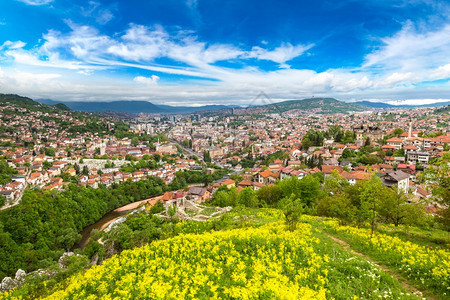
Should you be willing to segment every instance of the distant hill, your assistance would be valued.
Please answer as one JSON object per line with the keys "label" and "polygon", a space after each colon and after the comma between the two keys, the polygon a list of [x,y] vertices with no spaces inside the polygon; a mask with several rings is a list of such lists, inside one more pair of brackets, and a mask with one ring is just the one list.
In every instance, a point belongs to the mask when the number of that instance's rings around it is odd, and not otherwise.
{"label": "distant hill", "polygon": [[62,103],[58,103],[54,105],[53,106],[61,110],[67,111],[71,111],[71,109],[66,105]]}
{"label": "distant hill", "polygon": [[367,110],[366,106],[359,104],[345,102],[337,100],[333,98],[307,98],[309,99],[297,100],[290,100],[262,106],[270,109],[274,109],[280,112],[283,112],[295,109],[302,110],[310,110],[315,109],[320,110],[320,113],[347,113],[351,111],[362,111]]}
{"label": "distant hill", "polygon": [[435,113],[439,114],[450,113],[450,105],[443,107],[441,107],[435,110]]}
{"label": "distant hill", "polygon": [[450,105],[450,102],[440,102],[428,104],[418,105],[405,105],[407,104],[401,105],[394,105],[386,103],[379,102],[363,101],[358,101],[353,103],[363,105],[369,107],[386,109],[397,108],[410,108],[431,107],[437,107],[446,106]]}
{"label": "distant hill", "polygon": [[160,113],[165,112],[161,108],[149,102],[141,101],[125,101],[103,102],[61,102],[48,99],[40,99],[39,102],[49,105],[55,105],[59,103],[63,103],[65,105],[69,108],[76,111],[94,112],[107,111],[117,111],[131,113],[149,112]]}
{"label": "distant hill", "polygon": [[71,109],[65,105],[61,103],[56,102],[51,105],[47,105],[33,100],[33,99],[26,97],[14,94],[0,94],[0,104],[12,104],[16,106],[26,108],[32,111],[36,111],[51,112],[55,110],[59,110],[70,111]]}
{"label": "distant hill", "polygon": [[9,103],[14,104],[18,106],[41,106],[41,104],[27,97],[25,97],[13,94],[0,94],[0,103]]}
{"label": "distant hill", "polygon": [[[144,113],[190,113],[200,111],[214,110],[235,107],[237,106],[215,105],[208,105],[197,107],[176,106],[162,105],[156,105],[147,101],[123,101],[101,102],[80,102],[63,102],[64,105],[73,110],[77,111],[96,112],[115,111],[135,114],[143,112]],[[58,103],[57,101],[46,99],[38,99],[39,102],[49,105],[54,105]]]}

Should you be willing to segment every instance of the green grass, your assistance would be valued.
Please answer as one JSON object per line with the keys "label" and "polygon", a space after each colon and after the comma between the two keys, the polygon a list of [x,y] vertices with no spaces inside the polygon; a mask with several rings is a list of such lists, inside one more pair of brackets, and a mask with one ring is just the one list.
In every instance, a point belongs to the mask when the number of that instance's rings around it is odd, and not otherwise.
{"label": "green grass", "polygon": [[403,226],[396,227],[392,225],[385,225],[379,227],[378,232],[388,235],[397,237],[403,240],[412,242],[422,246],[430,247],[436,249],[450,250],[450,233],[442,230],[436,229],[424,229],[415,227]]}
{"label": "green grass", "polygon": [[[424,292],[424,296],[429,296],[435,299],[448,299],[449,289],[446,285],[448,284],[448,280],[433,280],[432,274],[434,267],[440,266],[442,268],[444,262],[432,265],[427,265],[426,261],[417,260],[414,266],[408,265],[402,261],[405,258],[409,258],[409,256],[405,256],[395,251],[384,251],[382,245],[378,245],[376,241],[372,243],[363,238],[354,235],[344,230],[337,230],[324,224],[324,219],[318,218],[315,220],[312,218],[308,218],[308,223],[312,224],[333,236],[346,242],[355,251],[361,253],[381,265],[386,267],[401,280],[403,280],[409,284]],[[387,236],[396,237],[405,242],[405,247],[416,247],[416,245],[428,249],[433,253],[437,252],[441,253],[436,258],[448,251],[435,246],[434,238],[439,237],[443,238],[443,232],[438,230],[432,231],[428,235],[424,235],[424,230],[417,228],[410,228],[410,235],[397,232],[397,230],[386,225],[388,233]],[[382,232],[375,232],[376,236]],[[420,265],[422,261],[425,265]]]}
{"label": "green grass", "polygon": [[332,292],[331,296],[337,299],[352,299],[357,296],[361,299],[378,299],[382,298],[391,299],[420,299],[415,295],[408,291],[395,279],[372,263],[357,255],[352,254],[340,245],[330,239],[323,231],[316,229],[313,234],[321,240],[320,247],[317,251],[328,255],[330,259],[328,271],[328,283],[326,288]]}
{"label": "green grass", "polygon": [[218,210],[214,209],[215,208],[206,208],[204,209],[199,213],[198,214],[206,216],[210,216],[211,215]]}

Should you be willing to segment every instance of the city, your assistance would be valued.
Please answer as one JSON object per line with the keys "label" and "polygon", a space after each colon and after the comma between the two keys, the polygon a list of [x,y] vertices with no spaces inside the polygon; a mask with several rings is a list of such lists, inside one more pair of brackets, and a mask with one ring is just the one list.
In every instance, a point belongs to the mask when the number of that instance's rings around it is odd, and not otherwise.
{"label": "city", "polygon": [[227,0],[112,0],[0,0],[0,300],[41,299],[301,299],[305,300],[450,299],[450,2],[446,0],[385,1]]}

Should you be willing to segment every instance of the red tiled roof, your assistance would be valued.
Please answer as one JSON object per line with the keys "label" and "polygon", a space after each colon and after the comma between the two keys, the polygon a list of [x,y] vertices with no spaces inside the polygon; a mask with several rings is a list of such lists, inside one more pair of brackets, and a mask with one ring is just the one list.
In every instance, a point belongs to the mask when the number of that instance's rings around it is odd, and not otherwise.
{"label": "red tiled roof", "polygon": [[340,174],[343,170],[341,166],[326,165],[322,165],[321,168],[322,168],[322,172],[325,174],[332,174],[330,173],[334,170],[337,170]]}
{"label": "red tiled roof", "polygon": [[270,176],[271,174],[272,176],[272,172],[270,170],[266,170],[264,171],[259,173],[259,175],[263,177],[264,178],[266,178]]}
{"label": "red tiled roof", "polygon": [[389,139],[388,138],[387,142],[392,142],[401,143],[402,141],[400,138],[394,137]]}
{"label": "red tiled roof", "polygon": [[222,180],[221,185],[227,185],[234,184],[235,182],[235,181],[231,179],[227,179],[223,181]]}

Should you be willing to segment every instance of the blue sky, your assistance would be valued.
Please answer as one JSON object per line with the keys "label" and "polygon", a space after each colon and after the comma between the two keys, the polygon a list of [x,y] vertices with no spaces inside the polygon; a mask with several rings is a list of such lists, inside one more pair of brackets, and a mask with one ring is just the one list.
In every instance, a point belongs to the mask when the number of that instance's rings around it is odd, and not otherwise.
{"label": "blue sky", "polygon": [[101,0],[91,1],[67,0],[5,0],[0,2],[0,92],[21,94],[35,98],[48,98],[61,101],[124,100],[148,100],[155,103],[177,105],[226,104],[246,105],[262,91],[276,101],[287,99],[299,99],[314,96],[326,96],[348,101],[365,100],[391,102],[422,103],[448,100],[450,96],[450,6],[447,1],[410,0],[274,1],[157,0],[147,1],[130,0],[124,1]]}

